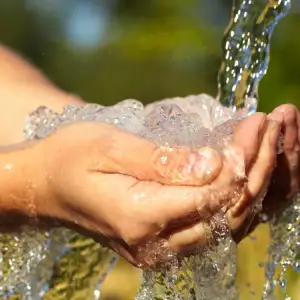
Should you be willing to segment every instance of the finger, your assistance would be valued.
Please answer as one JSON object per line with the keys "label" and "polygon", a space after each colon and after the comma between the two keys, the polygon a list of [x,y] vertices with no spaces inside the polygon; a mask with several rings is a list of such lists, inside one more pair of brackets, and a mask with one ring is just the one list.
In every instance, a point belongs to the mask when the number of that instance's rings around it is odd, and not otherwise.
{"label": "finger", "polygon": [[[221,198],[221,192],[227,191],[226,199],[230,199],[230,203],[228,202],[226,207],[231,209],[232,215],[238,218],[248,206],[252,204],[253,200],[245,186],[247,182],[247,175],[257,156],[261,143],[264,134],[268,124],[266,115],[261,113],[256,113],[239,124],[234,132],[232,145],[233,149],[233,153],[228,152],[228,149],[225,149],[225,156],[221,173],[213,183],[214,189],[219,192]],[[240,176],[236,177],[238,173]],[[231,223],[235,222],[233,219]]]}
{"label": "finger", "polygon": [[212,233],[209,225],[203,222],[199,222],[199,223],[186,227],[170,235],[168,239],[168,244],[171,250],[177,253],[184,254],[192,252],[197,248],[209,244],[212,239]]}
{"label": "finger", "polygon": [[231,214],[231,210],[228,211],[227,216],[228,221],[228,225],[231,231],[232,236],[236,242],[240,242],[244,237],[250,234],[258,224],[257,223],[257,210],[255,210],[250,206],[249,206],[237,217],[236,217]]}
{"label": "finger", "polygon": [[[220,208],[225,207],[229,208],[239,202],[238,206],[240,210],[252,203],[253,199],[250,197],[243,197],[245,181],[247,177],[236,177],[240,173],[236,169],[241,169],[244,165],[244,159],[249,163],[255,160],[261,141],[263,134],[268,123],[265,114],[258,113],[241,122],[236,128],[233,139],[233,148],[235,148],[242,151],[243,155],[239,157],[236,151],[232,152],[225,148],[223,167],[218,177],[214,180],[210,186],[197,189],[192,197],[199,215],[202,219],[210,217],[217,212]],[[238,200],[242,197],[242,201]],[[236,167],[240,165],[240,168]],[[168,201],[166,201],[167,206]]]}
{"label": "finger", "polygon": [[228,198],[240,191],[246,182],[245,165],[245,161],[249,164],[256,158],[260,143],[267,124],[266,114],[258,113],[243,121],[236,127],[231,144],[227,145],[224,150],[223,157],[223,167],[218,177],[211,183],[209,191],[209,198],[221,199],[222,198]]}
{"label": "finger", "polygon": [[[277,153],[277,145],[279,137],[281,127],[279,123],[275,121],[269,121],[267,129],[265,133],[256,159],[249,173],[248,178],[248,184],[247,189],[250,195],[253,200],[263,200],[258,198],[263,198],[269,183],[270,178],[274,169],[276,165]],[[242,206],[243,202],[238,205]]]}
{"label": "finger", "polygon": [[253,200],[254,200],[250,194],[249,193],[247,188],[245,188],[244,193],[240,198],[236,205],[232,206],[228,211],[226,215],[228,221],[228,225],[231,231],[235,238],[239,239],[241,239],[237,237],[240,236],[241,237],[246,235],[247,234],[247,230],[252,222],[253,216],[255,212],[252,206],[251,208],[251,205],[253,205]]}
{"label": "finger", "polygon": [[171,148],[158,148],[155,152],[153,156],[151,167],[154,171],[156,175],[152,177],[148,176],[144,179],[149,180],[158,180],[158,181],[166,184],[181,185],[193,185],[202,186],[211,183],[219,174],[222,168],[222,160],[220,154],[212,148],[204,147],[198,149],[178,148],[175,147]]}
{"label": "finger", "polygon": [[293,152],[295,151],[295,147],[298,146],[298,124],[297,126],[298,118],[298,111],[296,107],[292,105],[288,104],[287,105],[283,105],[276,108],[268,117],[283,124],[284,142],[284,151],[287,152]]}
{"label": "finger", "polygon": [[[121,236],[129,236],[126,241],[130,241],[131,244],[149,234],[142,229],[150,230],[152,234],[184,226],[199,221],[200,217],[208,218],[220,210],[227,198],[223,198],[219,196],[220,192],[212,193],[207,187],[199,187],[169,186],[160,184],[156,182],[151,182],[139,181],[133,177],[117,174],[99,174],[96,176],[91,176],[85,186],[94,188],[86,188],[88,194],[84,196],[87,200],[85,204],[85,211],[98,221],[100,213],[101,218],[106,220],[113,227],[120,225]],[[99,195],[104,199],[108,200],[104,203],[99,200]],[[134,220],[135,228],[130,224],[129,220]]]}
{"label": "finger", "polygon": [[[181,149],[177,148],[171,149],[164,149],[160,148],[156,153],[154,161],[155,170],[164,178],[168,178],[168,183],[177,184],[191,185],[195,184],[199,186],[213,182],[219,175],[223,165],[219,154],[212,149],[207,147],[204,147],[197,151],[195,151],[185,148]],[[238,146],[237,148],[243,152],[245,160],[250,163],[255,157],[262,136],[266,125],[266,115],[261,113],[257,113],[239,124],[234,135],[234,146]],[[238,158],[235,151],[234,155],[230,155],[231,165],[239,166],[239,162],[236,161]],[[239,172],[239,170],[234,170],[234,172]],[[248,135],[244,135],[246,131]]]}
{"label": "finger", "polygon": [[257,113],[242,121],[236,128],[233,138],[233,145],[237,148],[241,150],[243,154],[245,162],[247,168],[251,167],[251,165],[255,159],[264,133],[267,126],[267,118],[265,114],[261,113]]}
{"label": "finger", "polygon": [[159,147],[146,140],[124,131],[118,130],[118,132],[112,132],[110,137],[105,140],[106,146],[101,146],[105,159],[97,163],[96,171],[125,174],[132,176],[140,180],[149,181],[156,181],[164,184],[181,185],[195,185],[200,186],[211,182],[219,173],[222,167],[222,161],[219,154],[213,149],[206,147],[194,149],[175,147]]}
{"label": "finger", "polygon": [[217,242],[218,238],[222,238],[230,235],[231,228],[227,226],[229,225],[225,216],[216,215],[205,221],[201,221],[191,225],[182,228],[170,234],[168,240],[168,244],[170,248],[174,251],[178,253],[187,254],[187,253],[192,254],[194,251],[213,244],[213,243]]}
{"label": "finger", "polygon": [[299,132],[298,123],[299,114],[296,107],[288,104],[289,105],[283,105],[277,108],[271,113],[270,118],[277,118],[281,117],[283,121],[282,129],[284,134],[283,154],[279,156],[278,161],[278,175],[284,176],[285,180],[281,177],[278,183],[285,188],[285,195],[292,194],[298,191],[299,185],[299,143],[298,136]]}
{"label": "finger", "polygon": [[[221,220],[216,220],[212,217],[205,222],[203,220],[194,224],[185,227],[181,227],[178,231],[172,232],[169,236],[168,243],[171,249],[176,252],[184,254],[189,253],[193,253],[194,250],[199,249],[199,247],[207,246],[215,241],[218,235],[230,234],[227,231],[227,226],[231,233],[237,238],[241,239],[246,233],[250,227],[251,223],[253,220],[253,212],[249,206],[241,212],[238,216],[233,216],[231,208],[226,214],[226,219],[225,223]],[[244,228],[243,232],[240,231]],[[239,236],[238,238],[237,233]]]}
{"label": "finger", "polygon": [[139,203],[140,215],[145,214],[145,218],[151,218],[154,220],[158,220],[158,223],[163,224],[163,228],[179,227],[183,224],[191,223],[200,218],[209,218],[219,210],[227,199],[224,199],[206,187],[182,187],[162,185],[154,182],[149,182],[146,184],[140,181],[131,191],[129,197],[134,197],[134,195],[140,195],[141,191],[143,194],[143,201]]}
{"label": "finger", "polygon": [[[235,186],[230,186],[233,182],[229,182],[230,172],[229,170],[226,174],[226,170],[223,168],[216,181],[213,182],[212,186],[195,188],[181,188],[162,186],[157,190],[157,185],[150,194],[152,198],[156,198],[156,201],[150,201],[150,203],[156,203],[156,209],[151,209],[148,207],[147,211],[164,211],[164,223],[169,225],[173,222],[178,222],[178,219],[185,218],[197,213],[201,216],[201,218],[211,216],[230,200],[230,194],[235,192]],[[258,151],[263,134],[268,123],[265,114],[258,113],[243,121],[238,127],[234,136],[234,145],[242,149],[245,154],[245,158],[250,162],[255,159]],[[249,196],[244,202],[248,203],[252,201]],[[245,135],[245,131],[250,134]],[[152,196],[156,194],[158,196]]]}

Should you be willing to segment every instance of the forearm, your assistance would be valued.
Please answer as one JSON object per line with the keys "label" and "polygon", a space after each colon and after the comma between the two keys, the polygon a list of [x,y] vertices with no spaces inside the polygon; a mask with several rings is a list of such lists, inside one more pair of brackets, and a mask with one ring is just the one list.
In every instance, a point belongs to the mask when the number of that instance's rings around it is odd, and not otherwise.
{"label": "forearm", "polygon": [[23,129],[25,120],[29,113],[40,106],[46,106],[58,110],[69,104],[79,103],[82,101],[61,90],[54,85],[39,71],[17,55],[3,46],[0,46],[0,119],[1,123],[0,130],[0,145],[4,145],[17,143],[23,140]]}
{"label": "forearm", "polygon": [[38,216],[37,198],[41,197],[40,192],[45,184],[44,177],[39,173],[41,160],[41,155],[39,150],[32,146],[36,142],[26,142],[15,146],[3,147],[0,152],[0,182],[1,186],[0,201],[0,218],[1,232],[4,227],[11,227],[19,226],[23,224],[27,224],[29,219],[34,220]]}

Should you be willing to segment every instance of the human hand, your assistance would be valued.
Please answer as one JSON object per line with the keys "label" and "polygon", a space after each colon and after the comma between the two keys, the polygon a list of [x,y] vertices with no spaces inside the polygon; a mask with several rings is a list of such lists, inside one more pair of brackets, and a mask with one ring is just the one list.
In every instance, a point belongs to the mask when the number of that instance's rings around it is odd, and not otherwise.
{"label": "human hand", "polygon": [[277,164],[272,177],[271,184],[264,203],[264,211],[270,217],[281,212],[290,202],[290,200],[296,195],[299,190],[300,168],[300,151],[299,147],[300,139],[300,117],[298,109],[294,106],[289,104],[278,106],[268,117],[271,119],[282,123],[283,143],[283,153],[278,155]]}
{"label": "human hand", "polygon": [[[238,232],[251,213],[254,200],[261,192],[269,178],[276,159],[276,148],[280,126],[275,122],[268,122],[264,114],[256,114],[241,123],[236,129],[232,144],[235,151],[228,151],[223,155],[209,148],[194,150],[183,148],[162,149],[149,142],[105,124],[87,123],[70,124],[60,129],[49,137],[36,143],[34,159],[41,161],[38,173],[39,182],[43,182],[38,189],[36,205],[39,218],[58,219],[63,225],[73,228],[106,244],[126,258],[131,263],[138,266],[149,266],[165,259],[168,250],[183,253],[207,242],[208,219],[225,207],[229,226],[233,232]],[[151,256],[149,245],[155,245],[163,248],[155,257]],[[240,161],[236,156],[237,152],[242,156]],[[142,251],[143,247],[149,250]]]}

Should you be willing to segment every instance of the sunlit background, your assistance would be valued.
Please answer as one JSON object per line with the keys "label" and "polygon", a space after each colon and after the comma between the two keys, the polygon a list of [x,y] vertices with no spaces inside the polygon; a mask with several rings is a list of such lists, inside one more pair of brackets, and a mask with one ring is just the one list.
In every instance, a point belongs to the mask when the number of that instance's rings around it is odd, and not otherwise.
{"label": "sunlit background", "polygon": [[[183,96],[205,92],[213,95],[217,93],[216,79],[221,57],[221,41],[224,29],[229,20],[232,1],[228,0],[0,0],[0,42],[9,46],[20,53],[38,67],[59,86],[81,97],[87,101],[109,105],[127,98],[136,98],[146,103],[166,97]],[[292,12],[277,26],[272,42],[270,68],[260,87],[260,110],[269,111],[280,103],[290,102],[300,106],[300,41],[298,32],[300,27],[300,1],[294,0]],[[266,250],[268,242],[268,232],[266,226],[257,231],[254,238],[245,240],[242,244],[239,254],[239,281],[242,292],[241,299],[260,299],[258,295],[262,287],[263,269],[258,267],[258,263],[266,258]],[[122,261],[108,279],[103,288],[103,299],[125,300],[132,299],[138,285],[139,273]],[[287,284],[295,299],[300,299],[300,279],[291,273]]]}

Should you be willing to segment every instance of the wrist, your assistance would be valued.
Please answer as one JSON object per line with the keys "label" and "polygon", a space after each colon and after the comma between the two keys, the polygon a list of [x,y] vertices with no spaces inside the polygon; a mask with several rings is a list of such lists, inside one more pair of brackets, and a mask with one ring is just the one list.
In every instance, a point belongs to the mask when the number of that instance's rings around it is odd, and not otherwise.
{"label": "wrist", "polygon": [[0,155],[0,183],[2,187],[0,194],[0,205],[1,225],[6,226],[8,225],[19,226],[26,224],[31,221],[36,221],[43,210],[40,205],[41,201],[46,194],[46,179],[42,172],[42,157],[37,148],[35,142],[27,142],[11,147],[2,148]]}

